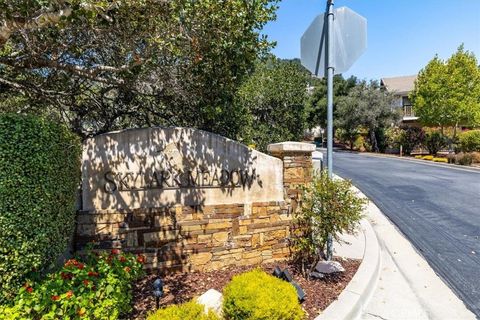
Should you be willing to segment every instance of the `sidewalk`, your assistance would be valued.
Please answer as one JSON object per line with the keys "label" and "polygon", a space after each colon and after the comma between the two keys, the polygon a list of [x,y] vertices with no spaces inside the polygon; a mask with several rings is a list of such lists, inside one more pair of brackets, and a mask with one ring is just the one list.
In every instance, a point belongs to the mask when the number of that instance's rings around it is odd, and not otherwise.
{"label": "sidewalk", "polygon": [[417,252],[410,243],[371,201],[368,208],[367,220],[371,223],[380,243],[381,257],[381,265],[379,277],[376,288],[370,301],[363,312],[362,319],[476,319],[475,315],[467,309],[463,303],[452,291],[435,273],[425,260]]}
{"label": "sidewalk", "polygon": [[[369,289],[363,291],[364,298],[359,315],[355,317],[366,320],[381,319],[395,320],[418,319],[444,319],[449,320],[462,319],[476,319],[475,315],[467,309],[463,303],[435,273],[424,259],[417,252],[406,238],[398,230],[380,211],[371,200],[366,211],[366,220],[362,224],[368,221],[373,228],[378,244],[373,244],[378,247],[380,258],[380,268]],[[363,252],[363,247],[372,245],[367,239],[365,243],[365,230],[358,233],[356,237],[348,236],[344,239],[351,243],[346,245],[335,244],[336,255],[352,258],[360,258],[358,252]],[[333,304],[325,312],[329,314],[336,314],[338,310],[328,310],[340,307]]]}

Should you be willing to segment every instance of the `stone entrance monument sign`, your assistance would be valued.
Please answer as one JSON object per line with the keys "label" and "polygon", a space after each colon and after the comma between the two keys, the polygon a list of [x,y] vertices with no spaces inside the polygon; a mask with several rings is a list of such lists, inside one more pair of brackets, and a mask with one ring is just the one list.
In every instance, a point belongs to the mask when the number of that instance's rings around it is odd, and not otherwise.
{"label": "stone entrance monument sign", "polygon": [[186,128],[146,128],[107,133],[88,139],[84,144],[82,171],[82,202],[77,217],[75,248],[80,251],[89,243],[94,243],[95,248],[104,249],[116,248],[146,255],[147,261],[146,268],[163,272],[167,270],[214,270],[230,265],[249,265],[276,261],[290,256],[289,241],[292,213],[297,209],[301,193],[301,186],[310,181],[312,169],[311,153],[315,148],[313,144],[293,143],[282,143],[269,146],[272,156],[253,150],[239,143],[212,133]]}
{"label": "stone entrance monument sign", "polygon": [[121,209],[152,208],[168,205],[202,205],[273,201],[283,201],[283,185],[282,176],[278,174],[282,169],[282,161],[249,148],[239,143],[211,133],[192,129],[190,128],[161,128],[134,129],[100,135],[86,141],[83,156],[82,179],[82,210],[107,209],[116,210]]}

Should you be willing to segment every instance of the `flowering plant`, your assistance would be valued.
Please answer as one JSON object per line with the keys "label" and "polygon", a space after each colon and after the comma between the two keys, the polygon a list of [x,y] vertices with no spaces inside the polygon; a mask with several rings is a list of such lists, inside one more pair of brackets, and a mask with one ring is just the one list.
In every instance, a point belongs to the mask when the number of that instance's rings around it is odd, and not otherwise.
{"label": "flowering plant", "polygon": [[145,257],[122,253],[114,248],[110,253],[89,253],[84,262],[74,259],[69,259],[59,271],[48,275],[45,279],[38,281],[28,281],[20,290],[14,301],[14,305],[10,307],[0,307],[0,319],[78,319],[82,318],[89,319],[116,319],[123,313],[129,311],[130,307],[132,282],[142,274],[142,265],[145,261]]}

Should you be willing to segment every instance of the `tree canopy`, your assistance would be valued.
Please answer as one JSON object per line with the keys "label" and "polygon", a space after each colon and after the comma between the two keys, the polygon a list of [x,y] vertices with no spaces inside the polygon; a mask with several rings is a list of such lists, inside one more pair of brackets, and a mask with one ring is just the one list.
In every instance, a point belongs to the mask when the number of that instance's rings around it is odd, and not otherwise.
{"label": "tree canopy", "polygon": [[243,110],[248,113],[248,124],[244,127],[245,131],[243,135],[247,141],[254,143],[261,150],[265,150],[269,143],[275,142],[300,140],[304,132],[306,120],[306,110],[305,105],[307,94],[308,75],[300,65],[294,61],[283,61],[272,57],[265,62],[258,62],[255,72],[241,87],[238,92],[237,103],[237,110]]}
{"label": "tree canopy", "polygon": [[196,127],[235,137],[239,129],[232,103],[236,91],[259,57],[265,56],[272,44],[259,32],[267,22],[275,18],[276,0],[243,1],[195,0],[67,0],[0,0],[0,110],[46,113],[68,123],[75,132],[84,136],[126,127],[152,125],[182,125]]}
{"label": "tree canopy", "polygon": [[431,60],[423,70],[421,70],[415,84],[415,88],[411,95],[415,113],[423,124],[427,126],[431,126],[446,127],[451,126],[455,127],[459,125],[470,126],[476,126],[480,125],[480,68],[477,60],[473,53],[466,51],[462,45],[458,49],[450,58],[445,61],[436,56]]}
{"label": "tree canopy", "polygon": [[[321,125],[320,126],[326,129],[327,123],[327,82],[325,77],[321,79],[318,79],[313,83],[314,87],[313,93],[309,98],[307,104],[308,109],[307,120],[307,125],[311,128]],[[334,109],[336,109],[339,99],[348,95],[351,89],[356,86],[358,81],[356,77],[352,76],[345,80],[342,75],[335,75],[334,78],[333,88],[334,102]]]}
{"label": "tree canopy", "polygon": [[349,136],[350,143],[352,142],[359,129],[363,128],[367,129],[370,142],[373,151],[378,152],[381,148],[378,141],[383,141],[380,136],[383,130],[397,120],[398,114],[392,110],[393,100],[393,95],[380,88],[377,82],[373,81],[369,83],[362,81],[350,90],[347,96],[340,98],[338,102],[338,106],[335,112],[336,126],[344,130]]}

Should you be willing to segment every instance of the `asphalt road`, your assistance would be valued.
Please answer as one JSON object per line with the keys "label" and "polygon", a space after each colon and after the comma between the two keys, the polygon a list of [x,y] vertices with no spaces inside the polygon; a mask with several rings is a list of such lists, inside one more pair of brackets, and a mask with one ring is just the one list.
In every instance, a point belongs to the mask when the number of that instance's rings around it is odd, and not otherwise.
{"label": "asphalt road", "polygon": [[334,173],[344,178],[348,178],[379,207],[382,211],[404,234],[424,257],[435,271],[465,303],[470,310],[480,318],[480,171],[453,168],[397,159],[342,152],[334,152]]}

